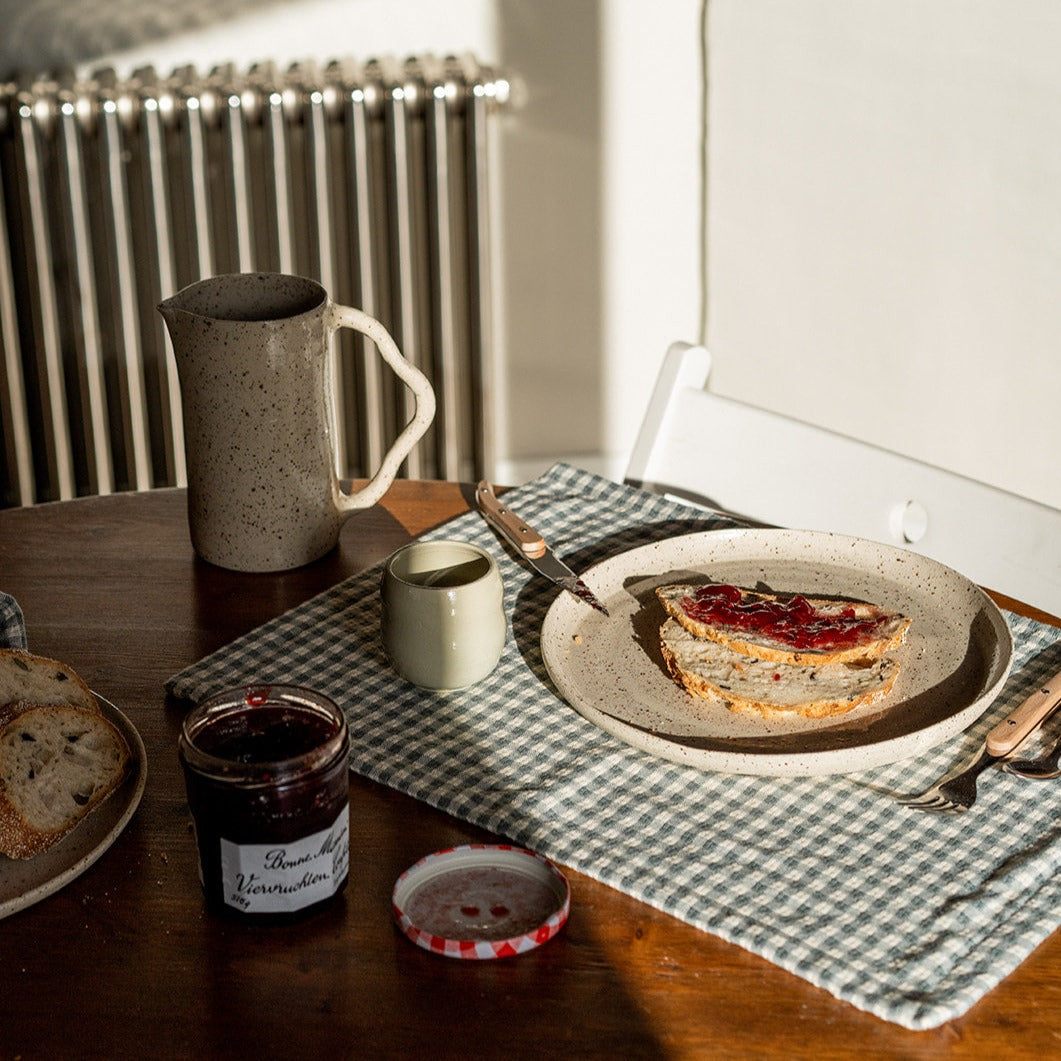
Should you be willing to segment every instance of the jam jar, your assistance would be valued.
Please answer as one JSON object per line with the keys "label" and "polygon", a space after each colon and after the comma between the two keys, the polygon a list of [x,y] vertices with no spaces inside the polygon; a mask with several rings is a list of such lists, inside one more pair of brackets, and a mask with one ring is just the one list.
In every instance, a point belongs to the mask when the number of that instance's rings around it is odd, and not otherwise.
{"label": "jam jar", "polygon": [[349,863],[349,740],[345,717],[335,703],[314,691],[283,685],[256,685],[218,693],[200,703],[184,720],[178,745],[198,849],[201,884],[210,908],[256,922],[288,921],[305,916],[333,900],[346,885]]}

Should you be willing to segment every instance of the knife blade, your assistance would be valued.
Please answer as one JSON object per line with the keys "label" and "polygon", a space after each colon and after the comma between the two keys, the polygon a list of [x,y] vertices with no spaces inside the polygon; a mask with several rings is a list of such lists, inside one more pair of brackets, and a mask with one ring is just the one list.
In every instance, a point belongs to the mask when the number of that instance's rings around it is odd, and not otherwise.
{"label": "knife blade", "polygon": [[605,615],[609,614],[605,607],[579,576],[569,567],[555,556],[541,535],[497,498],[490,483],[484,480],[476,486],[476,499],[480,513],[489,525],[501,534],[509,543],[515,547],[537,572]]}

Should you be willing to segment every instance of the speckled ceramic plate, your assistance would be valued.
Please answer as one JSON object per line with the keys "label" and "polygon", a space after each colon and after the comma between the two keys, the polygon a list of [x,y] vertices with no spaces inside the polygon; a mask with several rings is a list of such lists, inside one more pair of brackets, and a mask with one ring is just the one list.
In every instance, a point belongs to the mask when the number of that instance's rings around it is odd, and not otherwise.
{"label": "speckled ceramic plate", "polygon": [[51,895],[82,874],[107,851],[124,829],[139,805],[146,782],[147,765],[145,749],[139,734],[123,713],[103,698],[97,696],[102,714],[119,729],[129,746],[131,757],[126,776],[118,788],[59,843],[36,857],[26,860],[14,860],[0,854],[0,919],[16,913]]}
{"label": "speckled ceramic plate", "polygon": [[[608,619],[566,593],[555,599],[542,626],[541,645],[548,672],[564,698],[587,719],[633,746],[666,759],[714,771],[780,776],[816,775],[852,772],[914,756],[969,727],[996,697],[1010,671],[1013,649],[1012,636],[1000,611],[982,590],[948,567],[920,555],[862,539],[817,532],[739,529],[698,533],[651,544],[603,561],[582,575],[611,613]],[[735,711],[685,692],[669,676],[658,645],[658,630],[666,616],[654,593],[655,586],[678,581],[724,582],[771,591],[865,600],[905,613],[912,620],[906,644],[895,653],[903,669],[887,699],[832,719],[764,719],[756,713]]]}

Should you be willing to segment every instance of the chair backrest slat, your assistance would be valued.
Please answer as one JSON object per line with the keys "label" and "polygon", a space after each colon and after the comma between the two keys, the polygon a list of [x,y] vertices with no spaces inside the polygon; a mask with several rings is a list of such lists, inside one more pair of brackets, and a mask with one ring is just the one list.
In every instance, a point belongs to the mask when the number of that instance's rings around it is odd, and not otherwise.
{"label": "chair backrest slat", "polygon": [[1061,511],[1029,499],[855,439],[709,392],[706,388],[711,360],[705,348],[678,342],[668,351],[627,469],[625,479],[773,525],[810,530],[828,530],[892,544],[935,558],[981,585],[1061,616]]}

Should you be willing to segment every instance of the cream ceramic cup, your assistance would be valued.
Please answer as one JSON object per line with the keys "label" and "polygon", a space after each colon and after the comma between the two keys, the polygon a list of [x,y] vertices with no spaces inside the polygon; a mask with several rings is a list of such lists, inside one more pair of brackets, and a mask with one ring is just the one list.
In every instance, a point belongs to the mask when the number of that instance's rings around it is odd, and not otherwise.
{"label": "cream ceramic cup", "polygon": [[414,542],[393,554],[386,562],[381,582],[381,633],[384,647],[395,670],[414,685],[433,690],[454,690],[466,688],[484,679],[495,669],[504,646],[507,632],[501,575],[493,558],[484,549],[459,541]]}

